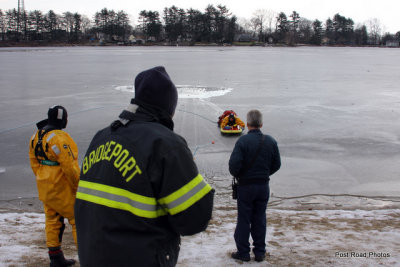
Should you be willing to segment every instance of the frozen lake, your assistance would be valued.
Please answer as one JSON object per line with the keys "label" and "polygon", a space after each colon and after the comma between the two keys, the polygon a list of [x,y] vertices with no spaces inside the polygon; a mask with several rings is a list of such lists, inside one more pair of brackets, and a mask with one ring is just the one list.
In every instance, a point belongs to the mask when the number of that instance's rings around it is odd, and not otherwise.
{"label": "frozen lake", "polygon": [[0,86],[1,90],[0,111],[0,200],[15,199],[19,197],[36,197],[36,183],[28,162],[28,145],[30,137],[35,131],[35,123],[45,117],[49,107],[56,104],[64,105],[69,113],[69,124],[67,130],[76,141],[80,150],[80,163],[94,133],[114,120],[133,96],[133,79],[139,71],[158,65],[164,65],[180,91],[180,97],[175,118],[175,131],[185,137],[195,156],[199,169],[216,188],[218,192],[227,192],[231,183],[227,163],[237,137],[222,137],[219,133],[215,122],[224,109],[234,109],[243,120],[248,110],[256,108],[264,113],[264,126],[262,130],[276,138],[280,147],[282,159],[282,168],[271,180],[271,191],[276,196],[297,196],[309,194],[351,194],[377,196],[400,196],[400,50],[375,48],[335,48],[199,47],[114,47],[92,48],[73,47],[69,48],[0,48]]}

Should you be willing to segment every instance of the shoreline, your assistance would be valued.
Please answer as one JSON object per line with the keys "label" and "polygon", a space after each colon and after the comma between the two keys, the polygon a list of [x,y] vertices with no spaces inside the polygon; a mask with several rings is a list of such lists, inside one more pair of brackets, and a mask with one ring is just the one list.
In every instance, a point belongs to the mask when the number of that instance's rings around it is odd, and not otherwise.
{"label": "shoreline", "polygon": [[241,43],[237,42],[232,44],[201,43],[190,44],[188,43],[161,43],[139,44],[126,44],[110,43],[100,44],[99,42],[87,43],[67,43],[37,42],[0,42],[0,48],[11,48],[24,47],[28,48],[30,47],[34,48],[41,47],[265,47],[278,48],[285,47],[289,48],[308,47],[333,47],[331,48],[340,47],[365,48],[400,48],[400,46],[396,47],[392,47],[381,45],[365,45],[361,46],[357,45],[321,45],[299,44],[294,45],[278,44],[274,44],[254,42],[245,42]]}
{"label": "shoreline", "polygon": [[[349,211],[362,210],[366,211],[381,210],[389,210],[400,209],[400,197],[387,196],[375,196],[339,195],[315,194],[304,196],[280,197],[272,194],[268,203],[268,210],[308,211],[319,210],[338,210]],[[30,212],[43,213],[43,209],[42,202],[36,197],[32,197],[30,198],[19,198],[8,200],[0,200],[0,213],[21,213]],[[230,196],[230,192],[223,192],[216,195],[215,209],[232,210],[236,210],[236,201],[232,200]]]}

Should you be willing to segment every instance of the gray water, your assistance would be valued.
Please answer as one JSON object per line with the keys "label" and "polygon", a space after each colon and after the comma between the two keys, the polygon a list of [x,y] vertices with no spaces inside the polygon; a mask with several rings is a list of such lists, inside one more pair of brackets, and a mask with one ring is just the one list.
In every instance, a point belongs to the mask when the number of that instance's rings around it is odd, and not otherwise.
{"label": "gray water", "polygon": [[35,123],[46,117],[47,109],[56,104],[64,105],[69,113],[69,124],[67,130],[78,144],[80,163],[94,134],[113,121],[128,103],[133,93],[114,89],[133,85],[134,78],[139,71],[158,65],[164,65],[174,82],[183,88],[200,87],[232,91],[222,96],[207,98],[183,98],[179,100],[175,118],[175,131],[185,137],[193,152],[199,169],[220,192],[229,190],[230,180],[227,163],[237,137],[222,137],[219,133],[215,122],[224,109],[234,109],[244,121],[247,110],[255,108],[261,110],[264,115],[263,132],[272,135],[278,141],[282,158],[282,169],[271,177],[271,190],[277,196],[294,196],[319,193],[400,196],[400,49],[362,48],[315,48],[307,47],[295,48],[245,47],[119,47],[87,48],[75,47],[70,48],[0,48],[0,152],[0,200],[37,196],[35,180],[29,165],[28,156],[29,139],[35,131]]}

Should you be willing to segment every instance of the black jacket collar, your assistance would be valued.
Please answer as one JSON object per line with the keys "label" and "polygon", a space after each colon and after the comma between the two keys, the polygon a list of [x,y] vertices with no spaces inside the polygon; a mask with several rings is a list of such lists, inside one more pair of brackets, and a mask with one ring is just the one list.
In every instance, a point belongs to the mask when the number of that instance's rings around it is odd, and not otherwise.
{"label": "black jacket collar", "polygon": [[157,122],[163,125],[173,131],[174,125],[171,116],[165,111],[157,107],[143,102],[136,99],[131,99],[131,105],[135,107],[130,110],[124,110],[118,117],[124,120],[135,121],[142,121]]}
{"label": "black jacket collar", "polygon": [[256,134],[261,133],[261,130],[259,129],[255,129],[251,130],[247,133],[255,133]]}
{"label": "black jacket collar", "polygon": [[37,123],[36,125],[39,131],[40,130],[46,130],[50,129],[53,130],[55,129],[59,130],[63,129],[61,128],[60,127],[49,124],[49,123],[48,119],[44,119],[46,120],[43,120]]}

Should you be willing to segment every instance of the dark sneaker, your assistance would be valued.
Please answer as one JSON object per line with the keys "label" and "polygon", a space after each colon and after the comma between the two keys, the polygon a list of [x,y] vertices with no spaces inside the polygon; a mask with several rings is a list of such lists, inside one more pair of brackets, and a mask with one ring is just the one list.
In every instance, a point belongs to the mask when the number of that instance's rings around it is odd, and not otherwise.
{"label": "dark sneaker", "polygon": [[242,261],[246,262],[250,261],[250,257],[249,255],[245,256],[239,256],[238,252],[232,252],[231,256],[233,259]]}
{"label": "dark sneaker", "polygon": [[265,259],[265,254],[261,254],[263,255],[255,255],[255,261],[260,262],[264,261]]}

